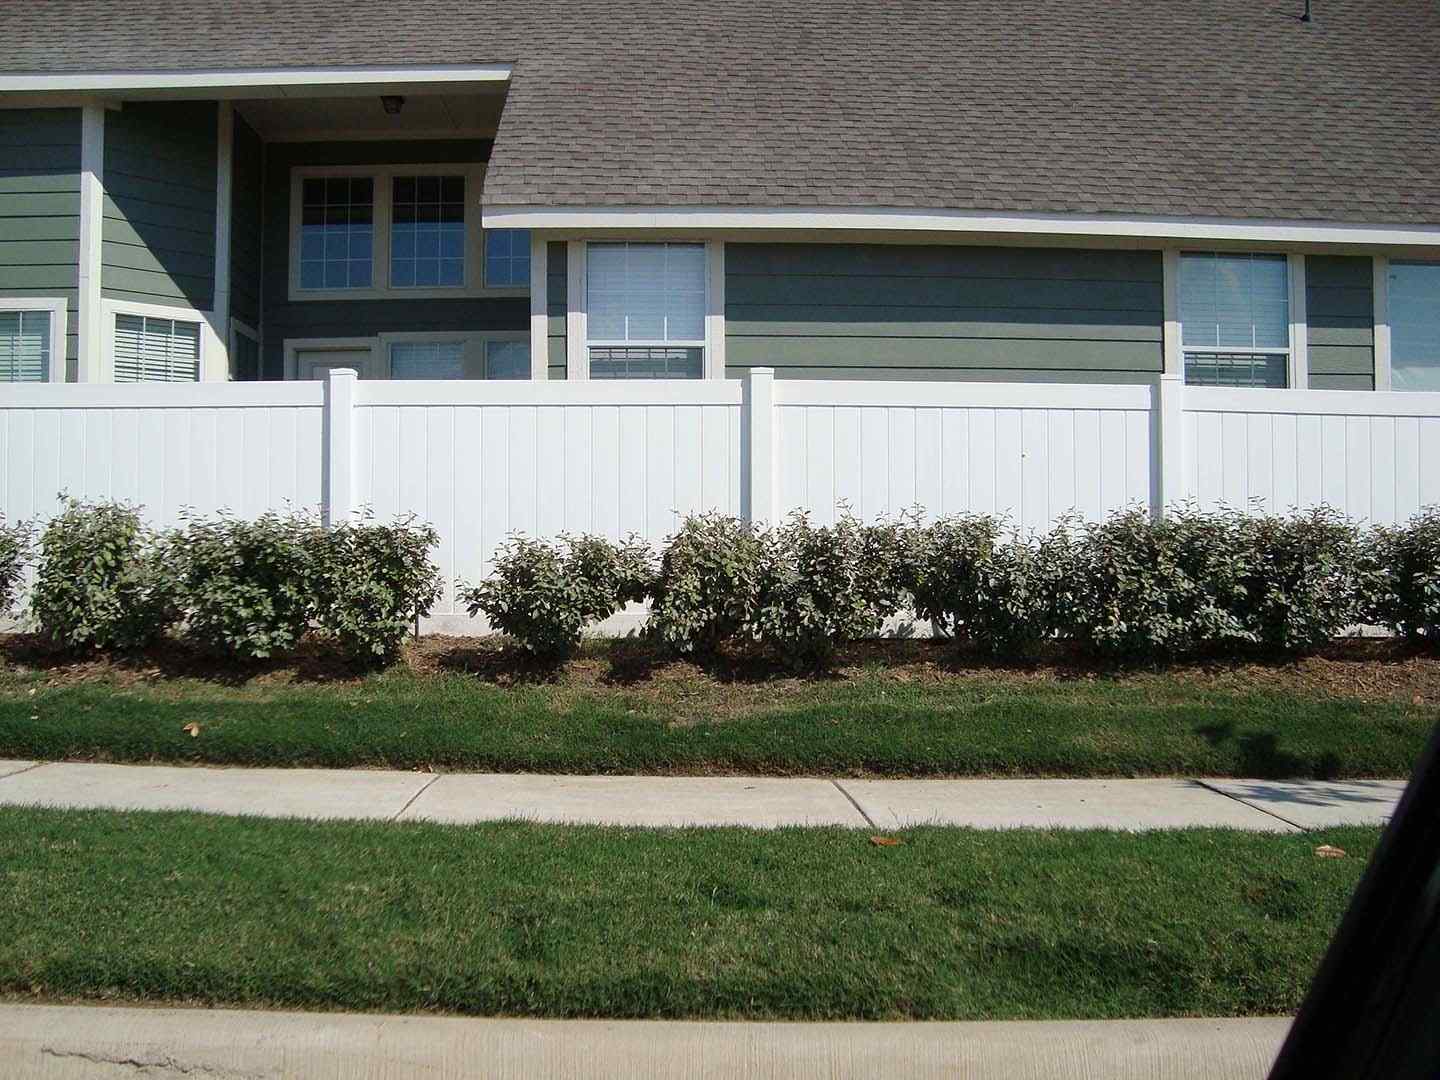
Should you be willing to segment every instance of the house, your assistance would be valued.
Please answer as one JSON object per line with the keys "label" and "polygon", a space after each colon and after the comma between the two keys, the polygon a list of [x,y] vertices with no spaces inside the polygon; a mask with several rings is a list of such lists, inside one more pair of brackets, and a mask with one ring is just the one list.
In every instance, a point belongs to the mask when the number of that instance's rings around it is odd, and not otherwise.
{"label": "house", "polygon": [[1429,0],[1303,0],[953,0],[657,1],[377,0],[194,0],[183,8],[158,0],[29,0],[0,9],[0,381],[305,380],[344,366],[369,379],[704,379],[773,367],[777,378],[1141,383],[1163,376],[1217,386],[1440,391],[1440,6]]}

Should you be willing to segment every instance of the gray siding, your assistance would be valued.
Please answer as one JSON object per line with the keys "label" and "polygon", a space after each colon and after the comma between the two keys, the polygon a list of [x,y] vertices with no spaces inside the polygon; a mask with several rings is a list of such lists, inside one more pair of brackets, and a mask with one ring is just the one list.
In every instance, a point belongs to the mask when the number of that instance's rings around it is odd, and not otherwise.
{"label": "gray siding", "polygon": [[564,242],[547,243],[547,297],[548,377],[552,380],[564,380],[567,376],[568,247]]}
{"label": "gray siding", "polygon": [[1373,287],[1373,262],[1369,257],[1346,256],[1307,256],[1306,261],[1306,298],[1308,334],[1309,387],[1315,389],[1374,390]]}
{"label": "gray siding", "polygon": [[81,114],[79,109],[0,110],[0,296],[66,297],[68,309],[66,357],[68,379],[75,379],[77,348],[79,202],[81,155]]}
{"label": "gray siding", "polygon": [[103,230],[102,287],[104,296],[208,310],[213,308],[216,192],[217,110],[214,102],[127,103],[123,109],[106,113],[104,168],[105,205]]}
{"label": "gray siding", "polygon": [[261,296],[263,200],[263,144],[252,128],[237,116],[234,125],[231,222],[231,315],[258,331],[261,324]]}
{"label": "gray siding", "polygon": [[283,379],[283,348],[285,339],[372,336],[383,332],[492,330],[525,331],[529,326],[529,301],[524,297],[405,300],[289,300],[290,171],[297,165],[332,165],[464,163],[489,160],[489,140],[421,141],[269,144],[265,157],[263,293],[264,378]]}
{"label": "gray siding", "polygon": [[774,366],[780,377],[1065,381],[1138,381],[1162,370],[1163,300],[1161,255],[1157,252],[943,246],[780,244],[727,244],[726,251],[727,368],[737,373],[754,366]]}

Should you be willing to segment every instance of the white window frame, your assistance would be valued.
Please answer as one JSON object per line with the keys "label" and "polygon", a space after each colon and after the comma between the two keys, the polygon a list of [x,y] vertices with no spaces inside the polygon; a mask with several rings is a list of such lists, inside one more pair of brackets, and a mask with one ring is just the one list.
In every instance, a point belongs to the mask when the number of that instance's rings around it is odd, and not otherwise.
{"label": "white window frame", "polygon": [[372,379],[381,377],[379,365],[380,356],[379,352],[380,342],[378,337],[327,337],[323,338],[288,338],[283,340],[284,372],[286,380],[297,380],[301,378],[299,370],[301,353],[316,352],[346,352],[365,351],[368,355],[359,367],[359,377]]}
{"label": "white window frame", "polygon": [[42,311],[48,313],[50,333],[47,381],[54,383],[65,382],[67,363],[66,348],[68,311],[66,298],[62,297],[0,297],[0,311]]}
{"label": "white window frame", "polygon": [[121,314],[197,323],[201,326],[199,341],[200,353],[198,382],[228,382],[228,351],[215,329],[213,312],[180,307],[105,298],[101,303],[103,326],[103,347],[101,361],[100,381],[113,384],[116,316]]}
{"label": "white window frame", "polygon": [[[1308,389],[1308,370],[1305,256],[1301,254],[1258,250],[1240,250],[1188,246],[1167,250],[1164,265],[1166,276],[1173,279],[1173,287],[1167,282],[1167,306],[1173,304],[1174,346],[1177,350],[1178,378],[1186,382],[1186,356],[1195,353],[1222,356],[1241,354],[1286,357],[1287,389]],[[1180,316],[1181,293],[1180,266],[1184,255],[1206,255],[1210,254],[1280,256],[1286,259],[1288,302],[1288,345],[1284,347],[1195,346],[1183,344],[1183,320]],[[1172,321],[1167,312],[1166,323]]]}
{"label": "white window frame", "polygon": [[531,342],[529,331],[411,331],[383,332],[372,337],[288,338],[283,341],[286,380],[299,380],[300,353],[339,351],[364,351],[369,354],[360,373],[361,377],[374,380],[388,380],[392,378],[390,346],[396,343],[465,343],[466,367],[484,371],[486,344],[492,341]]}
{"label": "white window frame", "polygon": [[[290,194],[288,300],[298,302],[317,300],[433,299],[463,297],[523,297],[529,295],[529,287],[490,287],[485,284],[484,235],[481,225],[480,195],[483,190],[485,166],[479,163],[426,163],[418,164],[295,166],[290,169]],[[466,237],[464,279],[460,286],[394,286],[390,284],[390,259],[393,181],[396,176],[457,175],[465,177],[464,224]],[[300,262],[304,179],[340,177],[369,178],[374,184],[373,207],[372,285],[366,288],[306,289],[300,286]]]}
{"label": "white window frame", "polygon": [[530,335],[528,331],[475,331],[433,332],[415,331],[381,333],[378,338],[381,359],[379,365],[386,379],[394,378],[391,357],[391,345],[398,343],[462,343],[464,347],[464,361],[467,370],[486,371],[486,345],[492,341],[530,342]]}
{"label": "white window frame", "polygon": [[[724,317],[725,247],[723,241],[682,237],[609,237],[594,239],[596,243],[627,242],[641,244],[683,243],[700,244],[705,248],[706,274],[705,335],[703,341],[625,342],[590,341],[588,335],[587,294],[588,240],[570,240],[567,249],[567,297],[566,354],[567,380],[590,380],[590,346],[624,345],[643,347],[698,347],[702,349],[702,379],[721,379],[725,378],[725,321]],[[532,281],[535,262],[532,254]]]}

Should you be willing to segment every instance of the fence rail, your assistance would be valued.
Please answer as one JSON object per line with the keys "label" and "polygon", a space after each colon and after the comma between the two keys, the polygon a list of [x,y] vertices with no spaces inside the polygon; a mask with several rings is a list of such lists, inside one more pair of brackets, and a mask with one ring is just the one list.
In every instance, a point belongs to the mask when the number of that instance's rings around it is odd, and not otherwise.
{"label": "fence rail", "polygon": [[829,522],[844,505],[866,518],[918,508],[930,516],[966,511],[1006,514],[1024,528],[1044,528],[1065,512],[1093,519],[1137,503],[1157,511],[1180,500],[1281,511],[1326,503],[1364,521],[1395,522],[1440,499],[1440,394],[1190,388],[1167,378],[1151,385],[1003,384],[778,380],[761,368],[740,380],[613,382],[359,382],[352,373],[332,372],[325,382],[169,385],[13,385],[0,397],[0,513],[10,520],[49,517],[65,494],[133,501],[156,526],[174,525],[184,507],[254,516],[270,509],[317,508],[332,518],[368,508],[381,517],[412,514],[435,525],[442,538],[437,557],[449,587],[431,622],[440,629],[464,624],[453,595],[455,579],[478,579],[506,534],[588,532],[662,539],[686,513],[712,509],[769,522],[797,509]]}

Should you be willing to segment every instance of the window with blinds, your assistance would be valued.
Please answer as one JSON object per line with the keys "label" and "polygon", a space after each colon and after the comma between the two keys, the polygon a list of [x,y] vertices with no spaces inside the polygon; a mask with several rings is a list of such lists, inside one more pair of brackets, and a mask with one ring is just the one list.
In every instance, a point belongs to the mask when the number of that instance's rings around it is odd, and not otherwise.
{"label": "window with blinds", "polygon": [[0,312],[0,382],[43,382],[49,379],[51,325],[49,311],[8,310]]}
{"label": "window with blinds", "polygon": [[530,345],[528,341],[512,341],[492,340],[485,343],[486,365],[486,379],[515,380],[529,379],[531,375],[531,360]]}
{"label": "window with blinds", "polygon": [[195,322],[122,313],[116,313],[113,352],[114,381],[118,383],[149,382],[191,382],[199,380],[201,323]]}
{"label": "window with blinds", "polygon": [[1392,337],[1392,389],[1410,391],[1440,391],[1440,262],[1394,262],[1390,264],[1388,277],[1389,319]]}
{"label": "window with blinds", "polygon": [[1291,348],[1288,261],[1285,255],[1186,252],[1180,258],[1179,307],[1187,383],[1207,385],[1286,387]]}
{"label": "window with blinds", "polygon": [[464,379],[464,343],[459,341],[445,342],[399,342],[392,344],[390,349],[391,377],[398,380],[409,379]]}
{"label": "window with blinds", "polygon": [[705,245],[696,243],[590,243],[587,248],[586,277],[587,342],[591,376],[597,378],[698,378],[703,377],[707,278]]}

